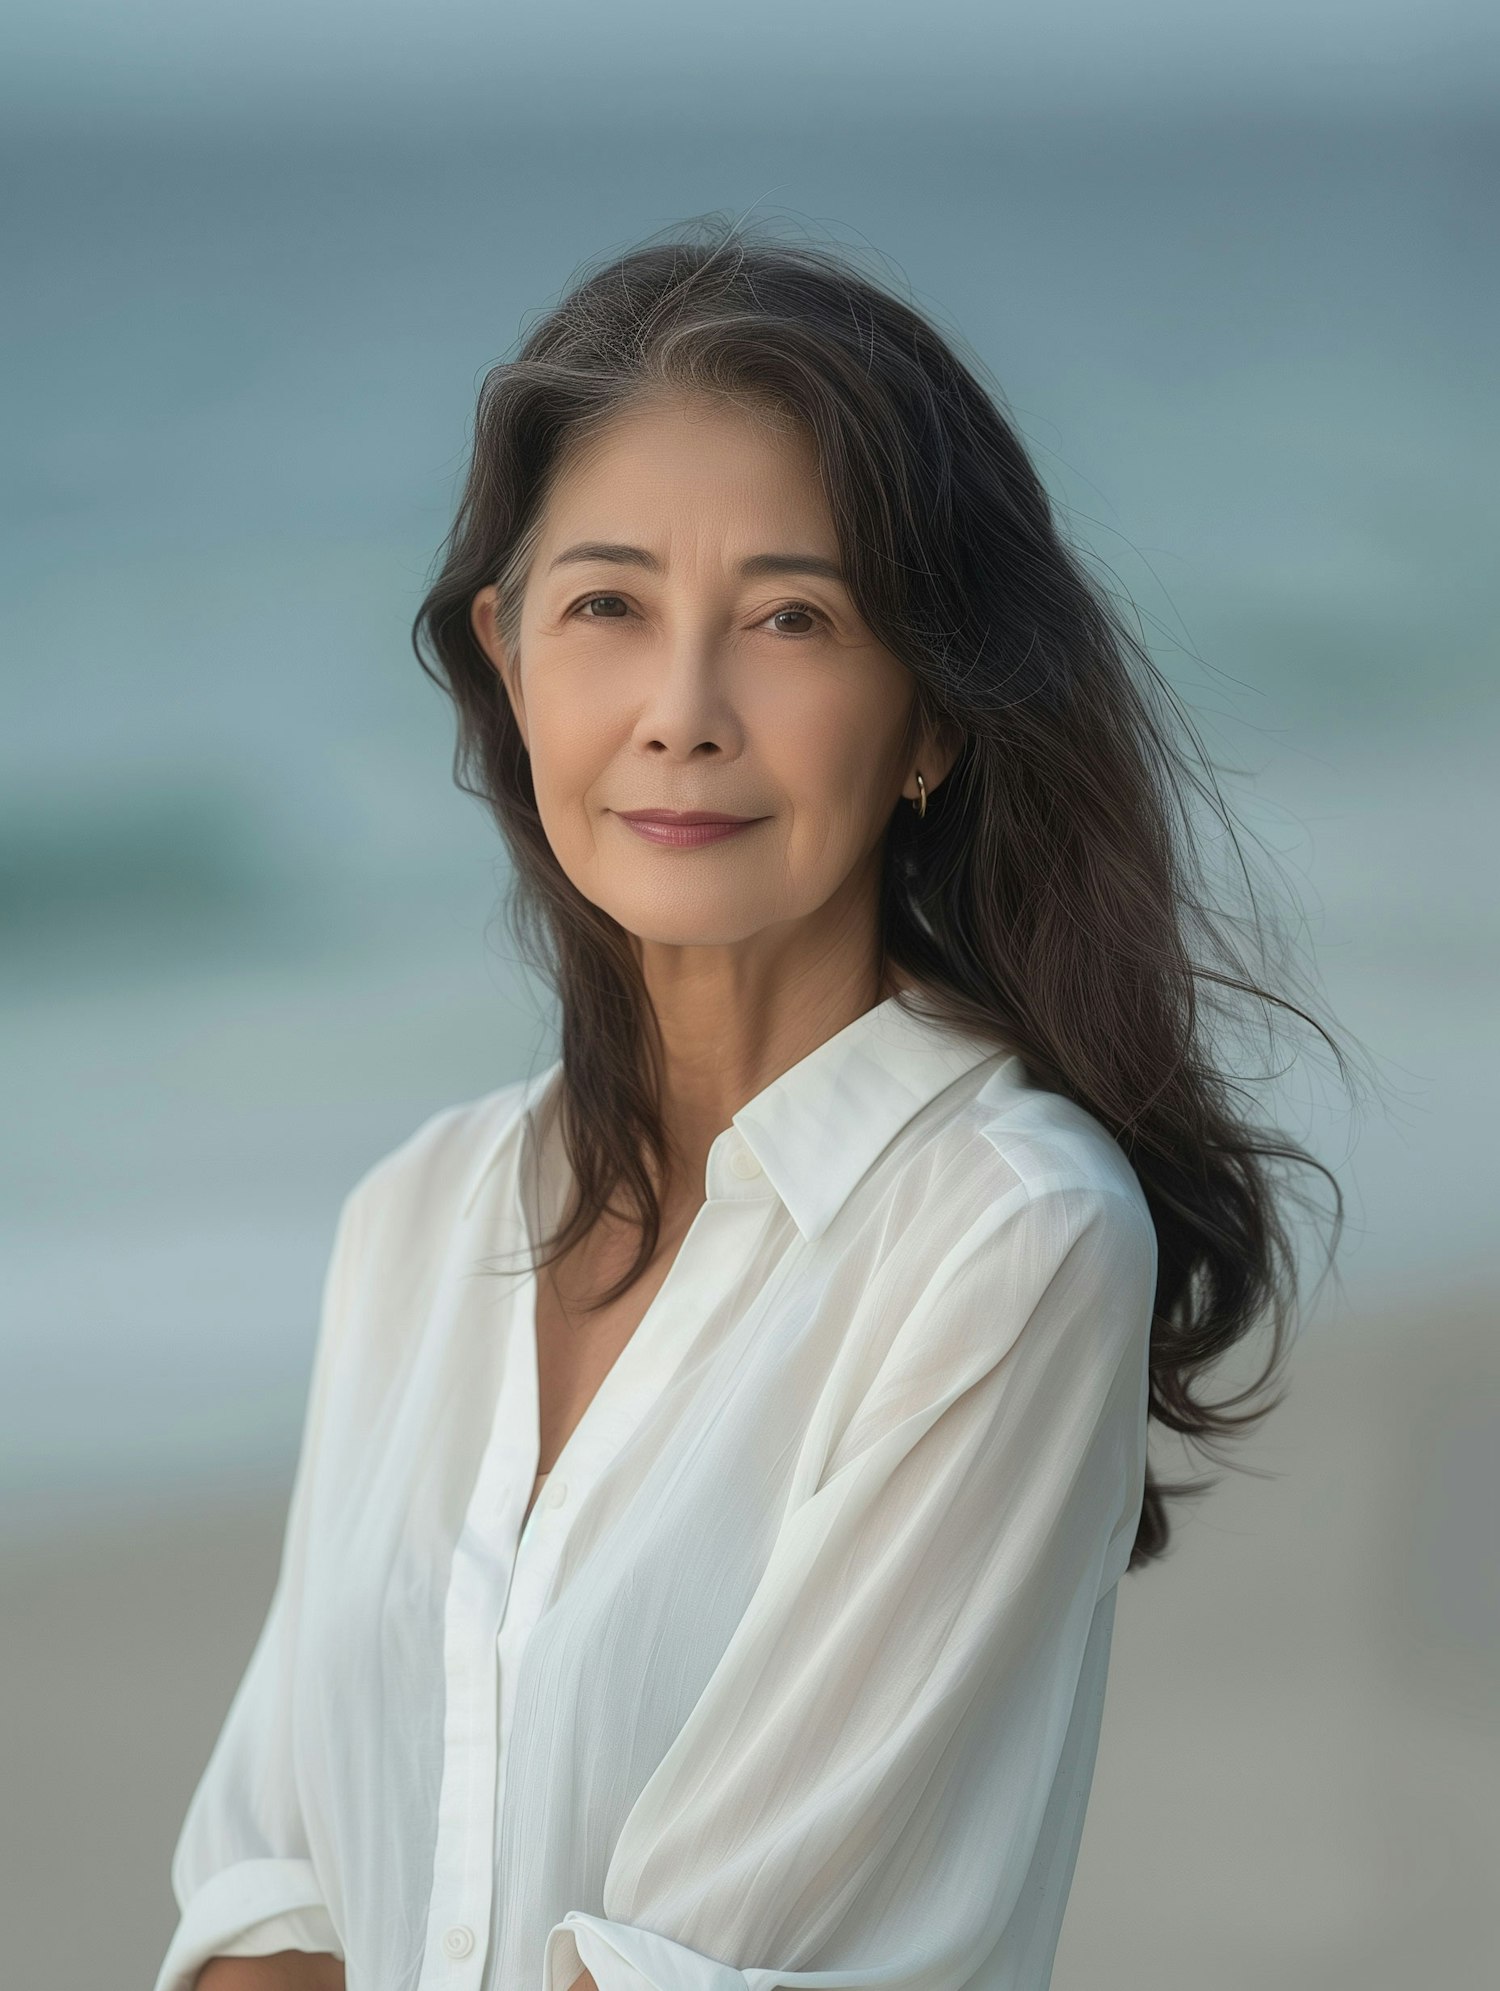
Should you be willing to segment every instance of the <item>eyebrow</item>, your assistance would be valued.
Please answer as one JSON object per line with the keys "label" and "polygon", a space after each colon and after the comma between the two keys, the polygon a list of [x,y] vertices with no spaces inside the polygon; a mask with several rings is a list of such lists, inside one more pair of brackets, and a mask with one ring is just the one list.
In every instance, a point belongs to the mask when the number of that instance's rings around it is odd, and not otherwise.
{"label": "eyebrow", "polygon": [[[838,562],[809,553],[764,553],[751,556],[739,564],[739,574],[744,578],[798,574],[816,576],[843,583],[844,577]],[[549,571],[567,564],[594,562],[639,566],[654,574],[662,571],[662,563],[646,549],[613,542],[582,542],[560,552],[550,564]]]}

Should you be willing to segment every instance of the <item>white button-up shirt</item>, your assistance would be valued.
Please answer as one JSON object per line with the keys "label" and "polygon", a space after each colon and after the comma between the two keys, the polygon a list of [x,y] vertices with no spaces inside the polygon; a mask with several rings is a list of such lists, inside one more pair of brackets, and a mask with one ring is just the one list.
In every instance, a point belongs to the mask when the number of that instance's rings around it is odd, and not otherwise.
{"label": "white button-up shirt", "polygon": [[567,1176],[555,1112],[560,1066],[434,1115],[354,1185],[337,1223],[278,1580],[263,1629],[185,1819],[171,1869],[181,1916],[155,1991],[186,1991],[206,1958],[300,1948],[343,1956],[350,1991],[565,1991],[586,1967],[603,1991],[962,1991],[1041,1991],[1048,1981],[1093,1774],[1117,1584],[1128,1563],[1143,1495],[1156,1236],[1137,1176],[1102,1124],[989,1043],[907,1014],[892,997],[841,1030],[743,1105],[709,1149],[703,1202],[660,1289],[561,1452],[522,1526],[540,1460],[535,1294],[524,1246],[561,1213]]}

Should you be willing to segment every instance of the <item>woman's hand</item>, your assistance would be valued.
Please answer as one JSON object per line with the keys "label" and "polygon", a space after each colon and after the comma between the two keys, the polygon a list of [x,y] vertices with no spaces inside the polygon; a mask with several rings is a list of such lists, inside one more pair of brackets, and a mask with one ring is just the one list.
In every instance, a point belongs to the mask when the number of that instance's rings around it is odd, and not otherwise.
{"label": "woman's hand", "polygon": [[[214,1957],[205,1964],[195,1980],[194,1991],[346,1991],[344,1962],[330,1954],[292,1950],[261,1957]],[[583,1979],[593,1991],[592,1978]]]}

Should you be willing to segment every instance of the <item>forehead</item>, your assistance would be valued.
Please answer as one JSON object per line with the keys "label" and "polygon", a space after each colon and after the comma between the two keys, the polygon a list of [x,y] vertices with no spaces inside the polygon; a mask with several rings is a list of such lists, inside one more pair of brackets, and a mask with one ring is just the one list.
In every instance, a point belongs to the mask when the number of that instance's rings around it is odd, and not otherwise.
{"label": "forehead", "polygon": [[819,471],[815,445],[804,429],[778,410],[743,405],[725,397],[656,395],[625,407],[562,453],[550,484],[544,527],[546,537],[607,512],[619,525],[650,511],[676,512],[706,523],[725,523],[771,508],[833,544],[833,523]]}

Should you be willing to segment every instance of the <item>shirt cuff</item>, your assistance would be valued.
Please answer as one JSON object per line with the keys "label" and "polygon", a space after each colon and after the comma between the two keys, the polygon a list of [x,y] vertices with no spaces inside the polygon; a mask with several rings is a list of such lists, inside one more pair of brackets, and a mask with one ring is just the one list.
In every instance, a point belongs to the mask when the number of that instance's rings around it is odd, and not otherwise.
{"label": "shirt cuff", "polygon": [[211,1957],[218,1955],[267,1955],[286,1948],[344,1956],[311,1864],[302,1860],[260,1859],[240,1862],[212,1876],[187,1901],[152,1991],[191,1991],[197,1974]]}
{"label": "shirt cuff", "polygon": [[758,1970],[748,1974],[674,1942],[656,1932],[572,1910],[549,1933],[544,1952],[543,1991],[567,1991],[585,1969],[591,1973],[600,1991],[748,1991],[752,1985],[777,1982],[774,1973]]}
{"label": "shirt cuff", "polygon": [[343,1953],[327,1910],[322,1905],[277,1915],[257,1923],[235,1940],[220,1943],[214,1953],[226,1956],[265,1956],[288,1950],[331,1954],[342,1959]]}

